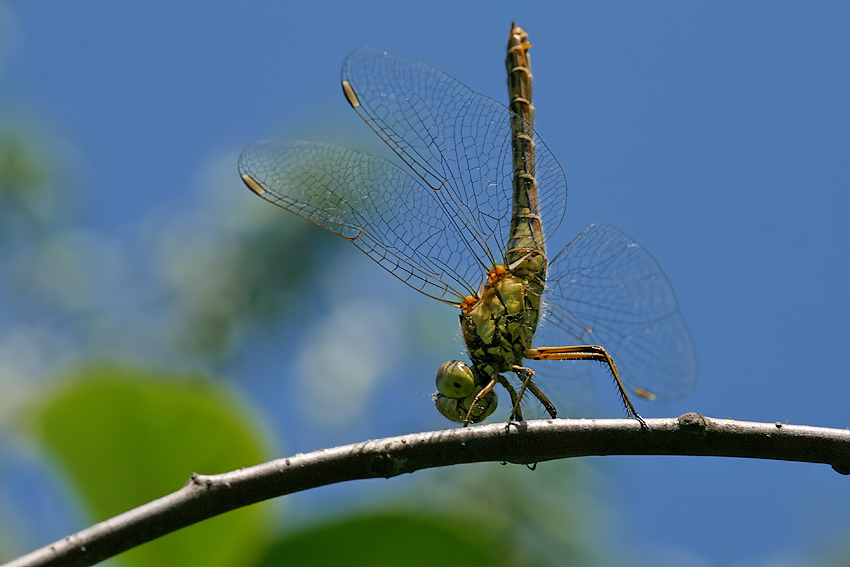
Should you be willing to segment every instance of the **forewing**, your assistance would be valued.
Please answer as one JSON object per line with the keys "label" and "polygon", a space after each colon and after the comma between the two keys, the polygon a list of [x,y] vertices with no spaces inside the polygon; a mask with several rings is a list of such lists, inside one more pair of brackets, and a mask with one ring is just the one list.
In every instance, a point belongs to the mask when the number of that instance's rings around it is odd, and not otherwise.
{"label": "forewing", "polygon": [[[696,362],[692,339],[682,316],[672,287],[655,259],[631,238],[612,226],[597,223],[588,228],[569,244],[551,263],[544,300],[544,325],[553,325],[566,333],[560,339],[571,344],[597,344],[603,346],[613,358],[623,380],[630,388],[644,395],[651,393],[662,399],[678,398],[692,390],[696,377]],[[536,344],[536,346],[570,346],[566,344]]]}
{"label": "forewing", "polygon": [[415,289],[439,300],[455,304],[478,289],[483,273],[480,265],[476,275],[468,268],[476,263],[462,243],[456,222],[448,215],[432,189],[397,166],[385,160],[329,144],[274,140],[255,143],[245,150],[239,159],[239,171],[248,187],[265,199],[348,239],[388,271]]}
{"label": "forewing", "polygon": [[[481,258],[488,268],[503,261],[509,229],[512,199],[512,154],[510,121],[511,111],[499,102],[477,93],[441,71],[412,59],[374,48],[362,48],[353,52],[344,63],[342,77],[350,86],[356,99],[348,101],[367,123],[434,193],[448,213],[471,256]],[[537,136],[536,168],[540,189],[540,209],[543,213],[543,224],[549,235],[554,233],[563,218],[566,198],[566,182],[561,166]],[[469,279],[461,264],[453,264],[461,278]],[[467,270],[478,274],[479,266],[467,266]]]}

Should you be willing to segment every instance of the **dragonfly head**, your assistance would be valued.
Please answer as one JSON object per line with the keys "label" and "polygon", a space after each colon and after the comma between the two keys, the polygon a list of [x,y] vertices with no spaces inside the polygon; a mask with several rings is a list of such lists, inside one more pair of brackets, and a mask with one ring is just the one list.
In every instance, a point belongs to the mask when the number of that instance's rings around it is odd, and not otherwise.
{"label": "dragonfly head", "polygon": [[483,389],[477,382],[471,368],[461,361],[454,360],[443,363],[438,370],[436,380],[437,392],[434,397],[435,404],[442,415],[452,421],[460,423],[477,423],[483,420],[495,411],[498,403],[496,392],[490,390],[476,402],[476,398]]}

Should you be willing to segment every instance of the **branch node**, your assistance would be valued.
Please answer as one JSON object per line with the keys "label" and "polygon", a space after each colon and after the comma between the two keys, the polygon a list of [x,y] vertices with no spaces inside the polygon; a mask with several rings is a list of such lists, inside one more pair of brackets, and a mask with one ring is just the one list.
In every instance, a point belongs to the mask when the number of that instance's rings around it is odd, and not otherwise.
{"label": "branch node", "polygon": [[842,475],[850,475],[850,464],[846,461],[840,462],[832,463],[831,466],[836,472]]}
{"label": "branch node", "polygon": [[704,431],[707,429],[708,423],[705,417],[701,414],[693,412],[689,412],[682,415],[677,418],[679,426],[682,430],[693,431]]}

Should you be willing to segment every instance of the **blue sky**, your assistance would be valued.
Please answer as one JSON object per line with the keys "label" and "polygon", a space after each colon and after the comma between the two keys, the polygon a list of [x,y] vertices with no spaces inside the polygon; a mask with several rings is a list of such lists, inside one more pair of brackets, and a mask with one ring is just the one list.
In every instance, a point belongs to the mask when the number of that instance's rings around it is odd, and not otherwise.
{"label": "blue sky", "polygon": [[[426,61],[488,96],[505,101],[503,57],[510,21],[515,18],[531,35],[537,130],[566,171],[570,192],[563,236],[568,239],[595,221],[615,224],[647,248],[664,268],[674,286],[697,347],[700,376],[694,393],[679,402],[639,407],[645,418],[694,411],[718,417],[847,428],[850,375],[843,357],[848,342],[848,242],[850,119],[850,5],[844,3],[694,2],[519,3],[367,2],[272,3],[221,2],[114,4],[9,2],[4,8],[5,99],[15,102],[11,111],[35,116],[73,151],[75,188],[86,227],[121,240],[153,217],[190,215],[204,200],[210,172],[227,171],[236,199],[252,199],[237,180],[236,156],[250,142],[271,137],[374,143],[373,136],[346,105],[338,84],[341,63],[351,49],[369,44]],[[848,532],[849,482],[825,466],[730,459],[617,457],[587,460],[603,479],[598,488],[618,519],[618,528],[635,549],[663,550],[680,565],[763,565],[823,547]],[[365,259],[355,258],[349,268],[360,289],[395,284]],[[431,304],[400,285],[389,292],[422,314]],[[299,451],[357,439],[329,434],[320,440],[300,441]],[[600,413],[620,418],[612,391],[601,390]],[[379,426],[368,433],[378,437],[403,432]],[[421,428],[444,427],[438,416]],[[457,314],[447,309],[443,317],[452,325]]]}

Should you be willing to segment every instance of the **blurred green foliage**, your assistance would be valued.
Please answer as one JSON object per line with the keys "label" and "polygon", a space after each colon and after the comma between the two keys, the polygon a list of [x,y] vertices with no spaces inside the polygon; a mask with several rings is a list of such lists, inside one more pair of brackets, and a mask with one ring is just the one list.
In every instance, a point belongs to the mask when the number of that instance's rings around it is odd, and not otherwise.
{"label": "blurred green foliage", "polygon": [[57,145],[31,121],[22,119],[10,120],[0,120],[0,241],[14,240],[23,236],[39,235],[50,229],[48,224],[57,220],[55,185],[57,174]]}
{"label": "blurred green foliage", "polygon": [[514,553],[507,541],[502,540],[484,523],[476,523],[467,518],[386,511],[346,518],[287,536],[270,548],[265,556],[257,563],[257,567],[278,567],[314,565],[383,566],[414,567],[436,565],[447,567],[491,566],[495,567],[513,565]]}
{"label": "blurred green foliage", "polygon": [[281,318],[301,296],[302,286],[316,271],[321,263],[344,243],[304,222],[281,222],[281,211],[272,210],[264,214],[235,214],[233,224],[206,238],[194,247],[188,247],[166,261],[170,266],[165,267],[175,295],[176,316],[172,326],[173,344],[183,353],[221,362],[233,355],[245,328],[268,328],[280,323]]}
{"label": "blurred green foliage", "polygon": [[[218,473],[263,462],[271,456],[262,431],[251,418],[251,413],[233,392],[209,380],[126,366],[100,364],[78,369],[51,386],[38,401],[28,419],[38,444],[62,472],[93,522],[106,519],[179,489],[193,472]],[[177,565],[233,566],[241,564],[271,532],[271,516],[267,505],[261,504],[238,510],[189,527],[123,554],[120,560],[130,566]]]}

